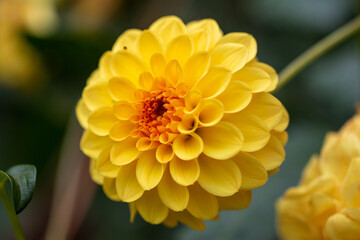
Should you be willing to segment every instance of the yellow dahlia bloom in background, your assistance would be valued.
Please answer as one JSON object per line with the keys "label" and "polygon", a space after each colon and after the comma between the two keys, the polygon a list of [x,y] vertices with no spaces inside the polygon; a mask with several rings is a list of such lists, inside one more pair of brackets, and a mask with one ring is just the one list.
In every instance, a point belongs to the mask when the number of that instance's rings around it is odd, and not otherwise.
{"label": "yellow dahlia bloom in background", "polygon": [[26,40],[22,35],[25,31],[37,36],[44,36],[54,31],[58,22],[58,18],[55,9],[55,5],[53,0],[0,0],[0,83],[11,87],[27,89],[31,88],[35,89],[40,78],[43,78],[43,68],[41,59],[37,52]]}
{"label": "yellow dahlia bloom in background", "polygon": [[283,239],[300,240],[324,239],[339,240],[360,240],[360,113],[350,119],[338,133],[331,133],[327,135],[320,156],[314,156],[307,165],[304,170],[299,186],[290,188],[281,199],[277,202],[278,226],[278,232]]}
{"label": "yellow dahlia bloom in background", "polygon": [[137,212],[149,223],[174,226],[181,222],[197,230],[206,229],[203,220],[217,219],[219,210],[244,209],[251,203],[251,190],[266,183],[269,173],[275,173],[285,158],[284,147],[287,140],[288,113],[279,101],[268,92],[274,89],[279,81],[274,69],[256,59],[257,46],[254,38],[246,33],[232,33],[224,35],[214,20],[208,19],[191,22],[186,25],[177,17],[169,16],[158,19],[146,30],[131,29],[123,33],[115,43],[112,50],[107,52],[101,57],[98,69],[90,76],[77,107],[77,116],[85,131],[81,141],[81,149],[91,160],[91,172],[93,180],[102,185],[105,193],[111,200],[129,202],[132,221]]}
{"label": "yellow dahlia bloom in background", "polygon": [[55,4],[56,0],[2,0],[0,3],[0,22],[1,30],[6,27],[19,31],[27,31],[32,34],[38,36],[45,36],[54,31],[58,24],[59,19],[56,11]]}

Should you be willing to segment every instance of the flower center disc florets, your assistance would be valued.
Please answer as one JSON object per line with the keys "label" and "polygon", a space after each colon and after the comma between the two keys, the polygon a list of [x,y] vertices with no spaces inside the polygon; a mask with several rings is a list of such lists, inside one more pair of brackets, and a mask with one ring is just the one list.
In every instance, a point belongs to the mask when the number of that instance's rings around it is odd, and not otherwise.
{"label": "flower center disc florets", "polygon": [[179,132],[176,127],[181,120],[182,111],[181,110],[184,105],[184,99],[178,96],[174,87],[166,87],[161,89],[157,89],[149,91],[142,91],[140,95],[140,100],[136,107],[137,107],[139,119],[138,124],[138,130],[143,134],[150,138],[153,141],[160,141],[164,143],[171,142],[174,138]]}

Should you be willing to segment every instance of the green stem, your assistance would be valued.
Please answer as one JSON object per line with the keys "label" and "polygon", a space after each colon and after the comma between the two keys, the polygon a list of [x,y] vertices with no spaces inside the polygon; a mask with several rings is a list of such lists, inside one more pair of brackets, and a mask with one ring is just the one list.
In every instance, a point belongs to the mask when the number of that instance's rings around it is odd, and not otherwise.
{"label": "green stem", "polygon": [[280,72],[279,80],[279,84],[275,90],[276,91],[280,89],[285,85],[302,70],[311,63],[318,58],[339,44],[353,35],[360,30],[360,15],[354,19],[343,26],[320,41],[314,45],[294,60]]}
{"label": "green stem", "polygon": [[16,237],[16,239],[21,240],[25,240],[25,237],[21,227],[20,223],[16,214],[14,206],[11,200],[5,187],[5,182],[1,182],[3,183],[0,183],[0,196],[3,201],[4,204],[10,220],[12,224]]}

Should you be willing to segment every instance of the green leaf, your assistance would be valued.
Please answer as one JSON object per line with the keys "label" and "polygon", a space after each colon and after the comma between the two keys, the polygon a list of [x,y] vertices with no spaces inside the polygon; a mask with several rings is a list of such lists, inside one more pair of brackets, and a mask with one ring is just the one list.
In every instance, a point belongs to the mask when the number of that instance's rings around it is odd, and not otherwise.
{"label": "green leaf", "polygon": [[12,167],[5,172],[0,171],[0,183],[4,182],[8,179],[10,180],[11,184],[12,196],[16,214],[19,214],[28,205],[32,198],[35,187],[36,177],[36,169],[34,165],[29,165],[23,164],[25,165],[17,165]]}

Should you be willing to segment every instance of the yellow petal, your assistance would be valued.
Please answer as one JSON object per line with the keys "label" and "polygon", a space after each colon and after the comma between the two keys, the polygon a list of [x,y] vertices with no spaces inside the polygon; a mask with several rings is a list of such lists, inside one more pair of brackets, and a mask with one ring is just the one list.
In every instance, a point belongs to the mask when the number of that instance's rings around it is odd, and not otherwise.
{"label": "yellow petal", "polygon": [[134,84],[130,81],[127,79],[123,77],[115,77],[111,79],[110,80],[108,86],[108,90],[111,97],[116,101],[122,101],[133,102],[136,100],[135,95],[136,88]]}
{"label": "yellow petal", "polygon": [[249,154],[241,152],[236,156],[232,159],[236,163],[240,170],[242,178],[242,182],[241,189],[248,190],[260,187],[266,183],[268,179],[268,175],[267,172],[263,166],[257,159],[253,157]]}
{"label": "yellow petal", "polygon": [[191,133],[189,134],[179,134],[175,139],[173,143],[173,146],[174,152],[180,159],[185,160],[191,160],[196,158],[200,155],[203,150],[203,142],[201,138],[195,133]]}
{"label": "yellow petal", "polygon": [[178,61],[173,59],[167,65],[165,71],[165,77],[166,81],[170,83],[174,86],[176,86],[179,81],[180,83],[180,81],[182,77],[182,70],[180,65]]}
{"label": "yellow petal", "polygon": [[300,217],[287,214],[282,214],[278,219],[278,231],[281,238],[282,239],[306,240],[309,239],[323,239],[322,234],[319,229],[311,224],[308,223],[306,219],[300,218]]}
{"label": "yellow petal", "polygon": [[319,167],[319,158],[317,155],[313,155],[308,162],[302,172],[300,184],[302,185],[306,185],[313,181],[313,179],[314,179],[320,176],[321,172],[320,168]]}
{"label": "yellow petal", "polygon": [[233,123],[242,133],[244,137],[244,142],[241,148],[242,151],[249,152],[253,152],[259,150],[265,146],[268,142],[270,138],[270,132],[268,127],[266,123],[261,119],[255,115],[248,113],[237,112],[233,114],[225,115],[224,120]]}
{"label": "yellow petal", "polygon": [[329,217],[337,212],[337,208],[341,206],[339,206],[339,202],[332,197],[322,194],[313,194],[310,199],[309,203],[310,209],[310,222],[316,226],[320,227],[324,226],[326,222]]}
{"label": "yellow petal", "polygon": [[199,30],[192,32],[190,32],[189,35],[193,41],[194,43],[194,51],[195,53],[201,51],[207,51],[209,48],[210,44],[210,40],[209,31],[206,29],[201,29],[203,30]]}
{"label": "yellow petal", "polygon": [[130,215],[130,222],[133,223],[135,219],[137,211],[135,205],[135,204],[136,203],[132,202],[127,205],[129,205]]}
{"label": "yellow petal", "polygon": [[167,47],[165,56],[168,61],[175,59],[176,59],[182,67],[185,63],[188,59],[193,53],[194,49],[194,46],[191,38],[187,35],[182,35],[175,38],[169,43]]}
{"label": "yellow petal", "polygon": [[87,129],[88,125],[88,119],[91,114],[91,112],[85,104],[83,99],[81,98],[78,102],[76,106],[76,116],[81,126],[85,129]]}
{"label": "yellow petal", "polygon": [[[340,144],[343,150],[344,154],[345,154],[350,158],[356,158],[360,156],[360,135],[356,134],[360,132],[360,121],[359,122],[358,124],[354,124],[345,132],[349,131],[349,133],[343,133],[341,137]],[[360,116],[359,119],[360,120]]]}
{"label": "yellow petal", "polygon": [[252,100],[248,106],[246,107],[245,112],[250,112],[258,116],[259,117],[264,121],[265,121],[269,128],[272,129],[279,123],[283,115],[284,108],[279,100],[275,98],[275,97],[268,93],[262,92],[264,93],[261,93],[253,94]]}
{"label": "yellow petal", "polygon": [[178,225],[178,221],[177,221],[176,217],[175,217],[173,212],[169,211],[169,215],[168,216],[162,223],[163,224],[167,227],[169,228],[173,228],[177,226]]}
{"label": "yellow petal", "polygon": [[286,131],[284,130],[288,127],[290,118],[288,113],[284,107],[283,112],[283,114],[281,119],[280,121],[274,128],[275,131]]}
{"label": "yellow petal", "polygon": [[86,83],[88,86],[92,85],[96,85],[101,83],[105,83],[107,80],[107,78],[104,78],[101,74],[100,70],[98,69],[97,69],[93,71],[86,82]]}
{"label": "yellow petal", "polygon": [[279,140],[275,137],[271,136],[267,145],[261,149],[255,152],[252,152],[251,155],[255,157],[265,168],[268,171],[276,168],[280,166],[285,159],[285,151],[283,146]]}
{"label": "yellow petal", "polygon": [[244,82],[238,81],[234,80],[236,81],[231,81],[227,88],[217,97],[223,104],[225,113],[233,113],[238,112],[244,109],[250,102],[252,98],[252,92],[248,85]]}
{"label": "yellow petal", "polygon": [[246,66],[240,70],[236,72],[232,75],[232,80],[238,80],[242,81],[248,85],[253,92],[260,92],[264,91],[270,86],[271,82],[271,78],[269,74],[263,70],[259,68],[248,66]]}
{"label": "yellow petal", "polygon": [[[176,137],[179,134],[175,133],[171,133],[165,132],[161,134],[159,138],[159,142],[163,144],[168,144],[172,142]],[[175,123],[174,127],[172,127],[172,123],[170,123],[170,128],[175,129],[176,129],[178,123]]]}
{"label": "yellow petal", "polygon": [[358,181],[357,183],[353,183],[353,184],[347,187],[345,191],[344,190],[342,194],[348,207],[355,207],[359,208],[360,206],[360,182]]}
{"label": "yellow petal", "polygon": [[339,213],[337,213],[329,218],[326,223],[325,228],[325,233],[328,238],[332,240],[354,240],[359,239],[360,233],[360,221],[355,221],[351,219],[343,214]]}
{"label": "yellow petal", "polygon": [[136,147],[136,139],[129,137],[128,138],[124,140],[114,144],[114,145],[111,150],[110,155],[110,159],[113,164],[121,166],[121,165],[125,165],[133,161],[134,160],[138,157],[139,153],[138,149]]}
{"label": "yellow petal", "polygon": [[103,137],[96,135],[89,130],[86,130],[83,135],[80,144],[81,150],[88,156],[92,158],[97,158],[100,153],[105,149],[111,146],[111,141],[108,136]]}
{"label": "yellow petal", "polygon": [[127,202],[132,202],[138,199],[143,195],[144,191],[144,190],[140,185],[137,180],[135,172],[136,166],[136,162],[134,162],[120,167],[120,170],[116,179],[116,190],[118,195],[122,201]]}
{"label": "yellow petal", "polygon": [[147,72],[145,72],[141,74],[139,78],[139,86],[143,89],[148,91],[152,89],[154,85],[155,81],[151,73]]}
{"label": "yellow petal", "polygon": [[288,127],[289,121],[289,115],[286,109],[284,107],[282,117],[278,124],[274,127],[274,130],[279,131],[286,131],[284,130]]}
{"label": "yellow petal", "polygon": [[279,81],[278,76],[275,70],[270,66],[264,63],[259,62],[255,61],[252,61],[248,66],[259,68],[267,73],[270,77],[271,82],[270,85],[264,90],[267,92],[271,91],[275,89]]}
{"label": "yellow petal", "polygon": [[256,41],[253,36],[247,33],[241,32],[233,32],[235,33],[231,33],[227,34],[220,39],[217,44],[218,45],[226,43],[238,43],[244,45],[247,49],[248,53],[248,57],[247,62],[248,62],[255,58],[257,51],[257,45]]}
{"label": "yellow petal", "polygon": [[145,151],[150,150],[155,148],[160,145],[159,144],[157,141],[154,141],[148,137],[140,137],[136,143],[136,146],[139,151]]}
{"label": "yellow petal", "polygon": [[115,141],[121,141],[128,137],[134,129],[135,128],[135,124],[129,121],[120,121],[120,122],[110,129],[109,136],[109,137]]}
{"label": "yellow petal", "polygon": [[165,165],[162,164],[157,161],[155,156],[155,152],[153,151],[148,151],[143,153],[142,153],[137,163],[136,170],[136,176],[140,185],[141,185],[144,190],[149,190],[157,186],[161,179],[163,175],[165,169]]}
{"label": "yellow petal", "polygon": [[275,137],[279,140],[283,147],[284,146],[285,146],[287,142],[288,138],[288,136],[287,132],[281,132],[275,131],[271,131],[271,135]]}
{"label": "yellow petal", "polygon": [[342,186],[341,193],[344,198],[347,207],[355,207],[360,208],[360,181],[359,177],[360,171],[360,157],[356,158],[353,158],[351,162],[346,175]]}
{"label": "yellow petal", "polygon": [[208,52],[201,51],[191,56],[187,61],[184,66],[184,80],[186,84],[190,87],[194,86],[207,72],[209,68],[210,64],[210,56]]}
{"label": "yellow petal", "polygon": [[121,201],[121,200],[116,191],[115,182],[115,178],[104,178],[103,185],[102,185],[104,193],[105,193],[107,197],[114,201]]}
{"label": "yellow petal", "polygon": [[89,110],[93,111],[100,108],[112,106],[112,100],[107,90],[107,86],[106,83],[102,82],[94,85],[87,86],[84,90],[82,96],[84,102],[88,108]]}
{"label": "yellow petal", "polygon": [[219,205],[219,209],[224,210],[238,210],[246,208],[250,205],[252,198],[252,192],[250,191],[242,191],[242,190],[229,197],[217,197]]}
{"label": "yellow petal", "polygon": [[172,145],[168,144],[169,145],[163,144],[161,144],[161,145],[157,147],[156,152],[156,158],[159,163],[166,163],[173,159],[174,155],[174,151],[173,150]]}
{"label": "yellow petal", "polygon": [[96,167],[96,159],[90,159],[90,163],[89,168],[90,175],[93,181],[98,184],[101,185],[102,185],[104,180],[104,176],[100,174],[97,168]]}
{"label": "yellow petal", "polygon": [[112,51],[115,52],[122,50],[137,51],[137,45],[136,47],[137,40],[140,35],[142,31],[141,31],[138,29],[129,29],[119,36],[119,37],[114,44]]}
{"label": "yellow petal", "polygon": [[181,211],[185,209],[187,207],[189,199],[189,192],[187,188],[187,187],[177,184],[171,177],[169,171],[165,171],[163,178],[160,182],[157,189],[158,189],[159,196],[163,203],[172,210],[175,211]]}
{"label": "yellow petal", "polygon": [[[212,48],[222,36],[223,34],[216,21],[212,19],[205,19],[197,21],[193,21],[187,24],[187,28],[189,33],[192,33],[206,30],[208,34],[207,35],[209,39],[209,48]],[[207,50],[209,49],[205,49],[203,50]]]}
{"label": "yellow petal", "polygon": [[184,211],[176,213],[176,216],[180,222],[194,229],[194,230],[201,231],[205,230],[206,226],[204,222],[201,220],[193,216],[188,212],[187,211]]}
{"label": "yellow petal", "polygon": [[113,55],[113,59],[111,67],[112,72],[116,75],[124,77],[128,79],[135,84],[137,84],[140,74],[145,71],[145,68],[142,61],[135,55],[126,50],[122,50],[118,52],[117,52]]}
{"label": "yellow petal", "polygon": [[341,210],[341,214],[342,213],[352,219],[352,220],[360,222],[360,208],[356,208],[346,207]]}
{"label": "yellow petal", "polygon": [[219,66],[213,66],[215,67],[211,67],[204,77],[200,79],[194,88],[200,90],[204,98],[212,98],[217,96],[223,92],[227,87],[229,85],[231,76],[231,72],[227,69],[223,67]]}
{"label": "yellow petal", "polygon": [[232,124],[228,122],[221,121],[217,125],[209,127],[199,128],[197,131],[204,143],[204,147],[203,152],[210,157],[217,159],[227,159],[232,157],[236,155],[240,150],[243,144],[244,139],[242,133]]}
{"label": "yellow petal", "polygon": [[199,122],[197,118],[194,114],[190,113],[183,115],[181,121],[177,127],[179,132],[185,134],[191,133],[195,131],[197,129]]}
{"label": "yellow petal", "polygon": [[194,216],[197,218],[206,220],[210,220],[216,217],[218,213],[219,209],[217,198],[203,189],[197,184],[188,187],[190,195],[190,197],[188,205],[186,209]]}
{"label": "yellow petal", "polygon": [[202,96],[201,92],[198,90],[192,90],[186,95],[185,100],[185,106],[186,112],[193,112],[199,104],[201,102]]}
{"label": "yellow petal", "polygon": [[111,108],[102,108],[92,113],[88,120],[88,126],[91,131],[97,135],[101,136],[105,136],[109,134],[110,129],[116,124],[120,121],[114,116],[113,111]]}
{"label": "yellow petal", "polygon": [[198,180],[199,185],[208,192],[217,196],[230,196],[239,191],[241,184],[241,174],[239,169],[235,163],[231,160],[221,161],[215,160],[205,156],[206,155],[201,155],[199,159],[199,163],[201,171]]}
{"label": "yellow petal", "polygon": [[[324,143],[325,143],[321,151],[322,159],[326,159],[326,161],[319,161],[319,166],[324,173],[331,176],[339,182],[343,182],[351,162],[351,158],[344,156],[344,150],[343,152],[344,147],[343,142],[349,134],[343,134],[339,135],[335,133],[328,133],[325,138]],[[339,139],[340,136],[343,139]],[[350,143],[354,145],[354,142]],[[341,161],[338,160],[341,159]]]}
{"label": "yellow petal", "polygon": [[177,84],[175,91],[175,92],[178,96],[182,98],[186,96],[189,90],[189,88],[183,81],[183,79],[182,76],[180,80],[181,82]]}
{"label": "yellow petal", "polygon": [[310,195],[316,193],[318,193],[323,194],[321,193],[330,194],[334,194],[335,189],[336,187],[335,183],[336,185],[335,179],[334,179],[330,176],[326,175],[322,175],[314,180],[307,186],[300,186],[295,188],[291,188],[286,192],[285,196],[291,198],[295,198],[306,197]]}
{"label": "yellow petal", "polygon": [[181,185],[186,186],[193,185],[191,184],[195,183],[198,178],[200,174],[200,169],[199,164],[197,159],[192,160],[188,161],[184,161],[176,157],[170,161],[169,168],[172,177],[174,181]]}
{"label": "yellow petal", "polygon": [[199,115],[198,117],[200,125],[208,127],[217,124],[222,118],[224,114],[224,109],[223,105],[219,100],[215,99],[204,99],[201,103],[201,104],[198,111],[199,111]]}
{"label": "yellow petal", "polygon": [[99,155],[96,161],[96,168],[98,169],[98,173],[108,178],[115,178],[118,174],[120,167],[112,164],[110,160],[109,154],[109,150],[105,150]]}
{"label": "yellow petal", "polygon": [[138,48],[140,53],[142,57],[146,63],[149,63],[151,58],[153,54],[158,53],[162,54],[163,52],[163,46],[161,42],[161,41],[156,34],[149,30],[144,30],[140,35],[138,39]]}
{"label": "yellow petal", "polygon": [[99,69],[101,77],[108,79],[112,77],[113,75],[111,68],[111,63],[113,59],[113,53],[110,51],[106,51],[101,57],[99,63]]}
{"label": "yellow petal", "polygon": [[165,75],[166,66],[166,62],[164,56],[161,54],[155,54],[151,57],[150,62],[150,64],[151,70],[153,74],[154,77],[164,77]]}
{"label": "yellow petal", "polygon": [[270,176],[276,174],[280,169],[278,166],[277,168],[275,168],[269,171],[267,171],[269,177]]}
{"label": "yellow petal", "polygon": [[167,218],[169,211],[169,209],[164,205],[160,199],[156,190],[154,189],[155,190],[147,191],[145,192],[142,197],[135,202],[135,205],[140,214],[143,218],[146,221],[152,224],[158,224],[162,222]]}
{"label": "yellow petal", "polygon": [[117,119],[122,120],[128,120],[134,115],[137,113],[135,107],[131,104],[125,101],[118,101],[120,102],[116,102],[113,107],[114,113]]}
{"label": "yellow petal", "polygon": [[152,24],[149,28],[152,31],[158,34],[161,38],[165,45],[167,45],[170,41],[176,37],[185,33],[186,33],[186,29],[184,24],[183,24],[182,20],[175,16],[166,16],[159,19]]}
{"label": "yellow petal", "polygon": [[221,65],[226,68],[230,70],[231,72],[235,72],[243,68],[247,61],[248,57],[248,52],[245,46],[241,44],[231,43],[226,43],[224,44],[218,45],[213,48],[211,52],[211,64],[212,66],[217,65]]}

